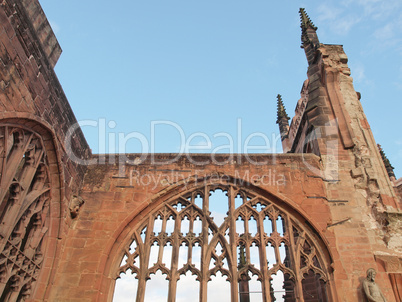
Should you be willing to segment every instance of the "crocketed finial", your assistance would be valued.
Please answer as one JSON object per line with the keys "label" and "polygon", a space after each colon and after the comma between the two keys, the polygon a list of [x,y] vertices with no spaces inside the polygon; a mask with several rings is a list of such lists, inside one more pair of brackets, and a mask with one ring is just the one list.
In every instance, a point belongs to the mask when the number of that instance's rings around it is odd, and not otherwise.
{"label": "crocketed finial", "polygon": [[277,119],[276,123],[279,124],[282,119],[284,118],[287,120],[289,120],[290,119],[286,112],[285,106],[284,106],[281,95],[279,93],[277,96]]}
{"label": "crocketed finial", "polygon": [[306,31],[309,26],[313,29],[316,30],[317,30],[317,28],[313,23],[306,12],[304,8],[300,8],[299,12],[300,14],[301,23],[301,27],[303,31]]}
{"label": "crocketed finial", "polygon": [[309,65],[315,62],[316,55],[316,51],[320,46],[320,44],[316,30],[318,29],[313,23],[307,14],[304,8],[300,8],[299,13],[300,13],[301,27],[301,39],[302,43],[301,47],[304,48]]}
{"label": "crocketed finial", "polygon": [[239,262],[238,269],[240,269],[246,266],[246,262],[244,246],[242,245],[241,244],[240,249]]}
{"label": "crocketed finial", "polygon": [[390,179],[395,178],[394,169],[394,168],[391,164],[389,160],[385,154],[385,153],[382,148],[381,145],[377,144],[378,149],[382,158],[384,164],[388,175]]}

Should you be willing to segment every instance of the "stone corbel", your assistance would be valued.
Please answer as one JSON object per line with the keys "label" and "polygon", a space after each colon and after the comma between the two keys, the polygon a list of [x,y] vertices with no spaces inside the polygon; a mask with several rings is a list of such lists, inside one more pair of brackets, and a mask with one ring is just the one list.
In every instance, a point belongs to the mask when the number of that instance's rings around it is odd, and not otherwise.
{"label": "stone corbel", "polygon": [[73,219],[77,217],[79,213],[79,211],[81,207],[84,203],[84,200],[79,196],[73,195],[72,199],[70,203],[69,209],[70,211],[71,218],[73,218]]}

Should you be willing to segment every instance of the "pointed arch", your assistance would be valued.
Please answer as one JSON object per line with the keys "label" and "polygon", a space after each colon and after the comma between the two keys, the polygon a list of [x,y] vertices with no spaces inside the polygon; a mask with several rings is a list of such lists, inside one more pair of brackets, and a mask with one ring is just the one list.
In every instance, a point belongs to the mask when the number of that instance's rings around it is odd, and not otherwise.
{"label": "pointed arch", "polygon": [[[308,269],[319,275],[328,293],[327,301],[332,301],[331,295],[330,280],[332,258],[326,243],[322,238],[318,230],[308,220],[301,210],[297,208],[292,201],[282,198],[244,181],[228,177],[224,181],[209,183],[208,178],[203,181],[195,181],[187,184],[185,188],[176,186],[160,195],[153,201],[151,206],[146,206],[122,226],[117,240],[110,245],[110,252],[108,256],[102,288],[110,291],[105,293],[107,302],[111,300],[117,271],[121,273],[126,266],[121,262],[131,238],[138,237],[143,230],[147,230],[145,240],[138,249],[145,255],[149,254],[148,242],[153,242],[157,237],[153,232],[153,222],[162,210],[170,212],[169,217],[185,217],[185,212],[194,207],[195,212],[200,216],[203,224],[203,231],[199,236],[195,236],[189,232],[191,239],[180,233],[181,218],[177,219],[175,223],[175,230],[170,237],[173,247],[173,254],[178,254],[178,247],[184,242],[188,247],[191,256],[192,243],[196,241],[202,244],[202,267],[198,271],[192,264],[190,255],[184,267],[171,266],[166,272],[170,281],[170,287],[175,287],[180,275],[188,271],[198,276],[197,279],[200,283],[200,301],[205,301],[206,287],[202,285],[208,282],[211,275],[215,275],[218,271],[227,276],[227,280],[231,283],[231,296],[238,296],[238,284],[242,270],[238,268],[238,254],[237,247],[244,246],[247,263],[242,271],[248,271],[257,277],[261,284],[264,295],[269,297],[272,286],[270,282],[271,276],[281,271],[286,278],[284,291],[295,291],[302,295],[303,287],[303,274],[306,270],[301,267],[300,257],[302,249],[299,245],[307,241],[313,248],[308,256]],[[224,221],[220,226],[216,226],[210,216],[208,205],[209,193],[219,188],[228,193],[229,211]],[[253,237],[248,231],[241,235],[236,233],[235,220],[239,217],[248,217],[249,215],[255,218],[258,230]],[[260,269],[250,262],[250,247],[253,243],[259,248]],[[276,261],[273,267],[268,267],[265,245],[272,244],[274,250]],[[146,279],[150,268],[145,265],[137,276],[139,280],[139,288],[143,278],[142,287],[146,289]],[[273,233],[265,233],[263,220],[267,217],[273,221]],[[194,204],[196,195],[203,199],[202,212],[198,211]],[[279,234],[275,222],[280,215],[283,221],[283,235]],[[219,242],[224,251],[220,256],[214,255],[215,247]],[[244,203],[236,208],[234,198],[239,195],[243,197]],[[285,252],[279,253],[279,247],[282,243],[286,247]],[[177,212],[174,206],[182,202],[181,211]],[[222,262],[225,258],[228,263],[228,269],[224,269]],[[211,260],[215,260],[213,267],[209,267]],[[313,263],[319,263],[318,267]],[[224,233],[228,230],[229,234]]]}
{"label": "pointed arch", "polygon": [[[2,228],[2,237],[0,241],[0,252],[1,256],[0,269],[1,274],[0,287],[0,292],[5,301],[12,301],[29,298],[34,298],[44,299],[47,287],[51,282],[55,261],[57,261],[57,244],[60,233],[60,222],[62,210],[62,196],[64,196],[64,190],[61,185],[64,181],[60,165],[60,159],[56,137],[47,123],[40,121],[36,118],[27,118],[27,114],[21,114],[16,118],[10,117],[0,120],[0,149],[1,153],[0,164],[1,173],[0,182],[0,208],[3,215],[0,215],[0,221]],[[47,271],[41,268],[48,267]]]}

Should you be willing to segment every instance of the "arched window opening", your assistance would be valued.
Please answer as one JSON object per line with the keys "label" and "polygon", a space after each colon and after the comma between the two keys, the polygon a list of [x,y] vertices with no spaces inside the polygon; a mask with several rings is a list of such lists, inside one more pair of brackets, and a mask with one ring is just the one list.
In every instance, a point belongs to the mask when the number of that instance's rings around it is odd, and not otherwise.
{"label": "arched window opening", "polygon": [[136,278],[136,274],[134,274],[129,268],[125,273],[121,273],[118,280],[120,281],[116,283],[116,286],[113,299],[114,301],[125,302],[129,302],[136,301],[136,298],[138,286],[138,279]]}
{"label": "arched window opening", "polygon": [[228,201],[227,192],[224,191],[220,189],[213,190],[212,189],[209,193],[209,212],[211,213],[211,217],[213,220],[216,226],[219,227],[223,222],[226,215],[228,211]]}
{"label": "arched window opening", "polygon": [[161,270],[157,270],[154,274],[150,275],[150,280],[147,281],[145,295],[145,301],[149,301],[162,302],[166,301],[166,297],[168,296],[169,286],[168,280],[166,280],[166,274],[163,274]]}
{"label": "arched window opening", "polygon": [[[319,296],[320,301],[328,301],[327,292],[328,275],[324,268],[328,267],[320,253],[311,231],[285,210],[264,197],[231,185],[210,185],[200,189],[175,197],[156,208],[132,232],[133,239],[127,244],[117,276],[130,271],[136,276],[136,302],[157,301],[162,298],[152,296],[152,288],[157,287],[159,292],[163,289],[163,301],[182,301],[190,299],[201,301],[247,301],[294,301],[297,296]],[[118,284],[126,281],[121,278],[116,280],[116,291],[123,290],[124,286]],[[319,288],[314,292],[310,292],[311,285]]]}
{"label": "arched window opening", "polygon": [[189,302],[189,298],[194,299],[192,300],[196,301],[198,300],[199,290],[199,282],[196,280],[197,276],[192,274],[190,271],[185,272],[187,273],[181,275],[177,285],[177,289],[176,302]]}
{"label": "arched window opening", "polygon": [[228,281],[226,276],[224,275],[219,271],[214,275],[212,275],[210,280],[208,283],[208,301],[230,302],[231,301],[230,296],[230,284]]}

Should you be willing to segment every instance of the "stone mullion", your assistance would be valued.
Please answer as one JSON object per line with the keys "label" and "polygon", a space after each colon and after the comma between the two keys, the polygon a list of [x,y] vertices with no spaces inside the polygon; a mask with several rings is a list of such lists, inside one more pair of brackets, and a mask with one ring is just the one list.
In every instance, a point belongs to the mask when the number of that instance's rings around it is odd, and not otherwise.
{"label": "stone mullion", "polygon": [[[26,236],[25,232],[27,231],[32,233],[28,234],[29,238],[28,237],[23,251],[22,249],[21,251],[27,258],[32,259],[41,239],[45,236],[47,230],[44,228],[46,221],[47,215],[49,208],[44,209],[44,206],[48,198],[41,196],[41,201],[36,205],[39,205],[39,209],[30,211],[31,215],[26,219],[26,223],[24,226],[24,232],[25,233],[21,234],[21,238]],[[42,220],[42,217],[36,217],[35,227],[31,230],[27,230],[26,228],[32,218],[33,215],[40,212],[44,216],[44,220]]]}
{"label": "stone mullion", "polygon": [[[29,193],[28,190],[30,187],[34,177],[38,169],[41,160],[44,154],[45,153],[41,150],[36,162],[34,166],[27,167],[25,168],[24,166],[22,176],[20,181],[19,181],[21,193],[19,195],[19,199],[21,202],[21,204],[23,204],[28,193]],[[24,208],[28,208],[30,206],[28,205],[23,205]]]}
{"label": "stone mullion", "polygon": [[143,302],[145,297],[146,284],[146,280],[149,273],[149,261],[151,245],[151,239],[153,235],[153,230],[155,217],[151,215],[148,220],[145,241],[143,245],[144,250],[142,256],[140,252],[140,272],[138,278],[138,284],[136,302]]}
{"label": "stone mullion", "polygon": [[289,241],[290,247],[289,245],[288,249],[290,252],[292,258],[292,262],[291,269],[292,267],[295,275],[295,297],[297,301],[304,302],[304,298],[302,288],[302,276],[300,272],[300,257],[297,257],[297,249],[294,240],[293,228],[290,217],[286,214],[287,226],[287,230],[289,237]]}
{"label": "stone mullion", "polygon": [[208,247],[208,226],[207,216],[209,216],[209,186],[204,186],[204,193],[202,209],[204,214],[202,218],[202,234],[201,265],[201,269],[200,292],[200,302],[207,302],[207,293],[208,271],[209,263],[206,261],[209,255],[206,255]]}
{"label": "stone mullion", "polygon": [[232,261],[229,268],[232,277],[231,282],[231,301],[236,302],[238,298],[238,291],[237,256],[236,232],[236,220],[234,216],[235,206],[235,193],[233,187],[229,187],[228,191],[229,205],[229,213],[228,217],[229,221],[229,232],[230,246],[229,244],[231,250],[226,252],[230,253]]}
{"label": "stone mullion", "polygon": [[[188,264],[192,264],[192,256],[193,242],[195,241],[189,241],[188,245],[188,249],[187,262]],[[193,230],[194,220],[195,219],[194,215],[191,215],[189,219],[189,234],[193,234]]]}
{"label": "stone mullion", "polygon": [[162,263],[163,255],[163,251],[165,243],[167,244],[167,242],[163,241],[162,243],[160,240],[159,245],[158,254],[157,263]]}
{"label": "stone mullion", "polygon": [[166,233],[166,229],[167,221],[169,218],[169,216],[165,216],[167,217],[161,215],[162,222],[161,233]]}
{"label": "stone mullion", "polygon": [[46,234],[47,230],[46,232],[43,232],[44,224],[45,226],[46,221],[43,221],[43,222],[39,227],[35,229],[33,234],[28,245],[28,247],[26,247],[24,253],[29,259],[33,259],[42,239],[43,239]]}
{"label": "stone mullion", "polygon": [[262,276],[262,282],[261,282],[263,302],[269,302],[271,301],[270,294],[270,287],[267,262],[266,247],[268,243],[265,236],[265,232],[263,222],[265,217],[265,213],[261,212],[258,216],[257,226],[260,239],[259,253],[260,261],[260,269]]}
{"label": "stone mullion", "polygon": [[181,245],[180,242],[179,233],[181,229],[181,220],[177,215],[175,218],[175,224],[174,231],[172,234],[173,239],[172,248],[172,254],[171,265],[169,286],[168,297],[168,302],[176,302],[177,281],[179,277],[178,274],[178,266],[179,250]]}
{"label": "stone mullion", "polygon": [[248,210],[247,209],[244,221],[245,237],[245,244],[246,260],[247,264],[249,264],[251,263],[250,252],[249,228],[249,224],[250,214]]}
{"label": "stone mullion", "polygon": [[[23,142],[19,148],[13,152],[12,147],[10,151],[11,153],[9,158],[7,161],[7,154],[5,154],[6,161],[4,166],[3,164],[3,168],[6,172],[2,174],[1,181],[0,200],[3,201],[6,193],[11,184],[14,177],[23,158],[23,156],[31,140],[32,140],[33,134],[30,134],[27,140]],[[4,152],[8,152],[6,148]],[[8,136],[8,132],[6,138],[6,140]]]}
{"label": "stone mullion", "polygon": [[187,262],[188,264],[192,264],[192,249],[193,245],[192,245],[193,243],[192,242],[188,244],[188,249],[187,258]]}
{"label": "stone mullion", "polygon": [[[278,240],[273,240],[274,244],[274,250],[275,254],[276,264],[279,264],[281,262],[279,250],[279,245],[277,241]],[[279,234],[277,231],[277,223],[278,215],[274,216],[273,215],[272,224],[272,233],[280,235]]]}
{"label": "stone mullion", "polygon": [[[48,217],[50,209],[49,208],[48,204],[45,203],[49,200],[48,199],[47,197],[43,197],[41,198],[46,198],[43,203],[41,208],[43,220],[41,220],[41,223],[40,228],[36,229],[28,248],[28,250],[26,249],[25,248],[27,257],[32,258],[34,257],[37,250],[40,245],[42,240],[46,234],[48,230],[46,229],[46,225],[48,221]],[[32,249],[32,256],[30,257],[29,254]]]}
{"label": "stone mullion", "polygon": [[26,190],[27,192],[29,187],[32,182],[42,158],[43,158],[44,152],[43,150],[40,150],[38,156],[35,156],[35,162],[33,165],[27,164],[25,164],[22,170],[21,177],[19,181],[22,187]]}
{"label": "stone mullion", "polygon": [[189,215],[189,233],[193,233],[194,227],[194,220],[196,219],[196,215],[192,214],[194,215]]}
{"label": "stone mullion", "polygon": [[[158,256],[157,263],[161,263],[163,258],[163,252],[164,246],[166,242],[166,240],[162,241],[164,242],[159,241],[159,245]],[[161,233],[159,234],[163,234],[166,233],[166,227],[168,218],[169,220],[169,215],[161,217],[162,218],[162,222]],[[157,219],[157,215],[154,220],[155,221],[156,217]]]}
{"label": "stone mullion", "polygon": [[18,295],[19,297],[20,289],[21,288],[14,288],[16,289],[12,289],[8,298],[8,300],[6,297],[6,300],[11,301],[17,301]]}

